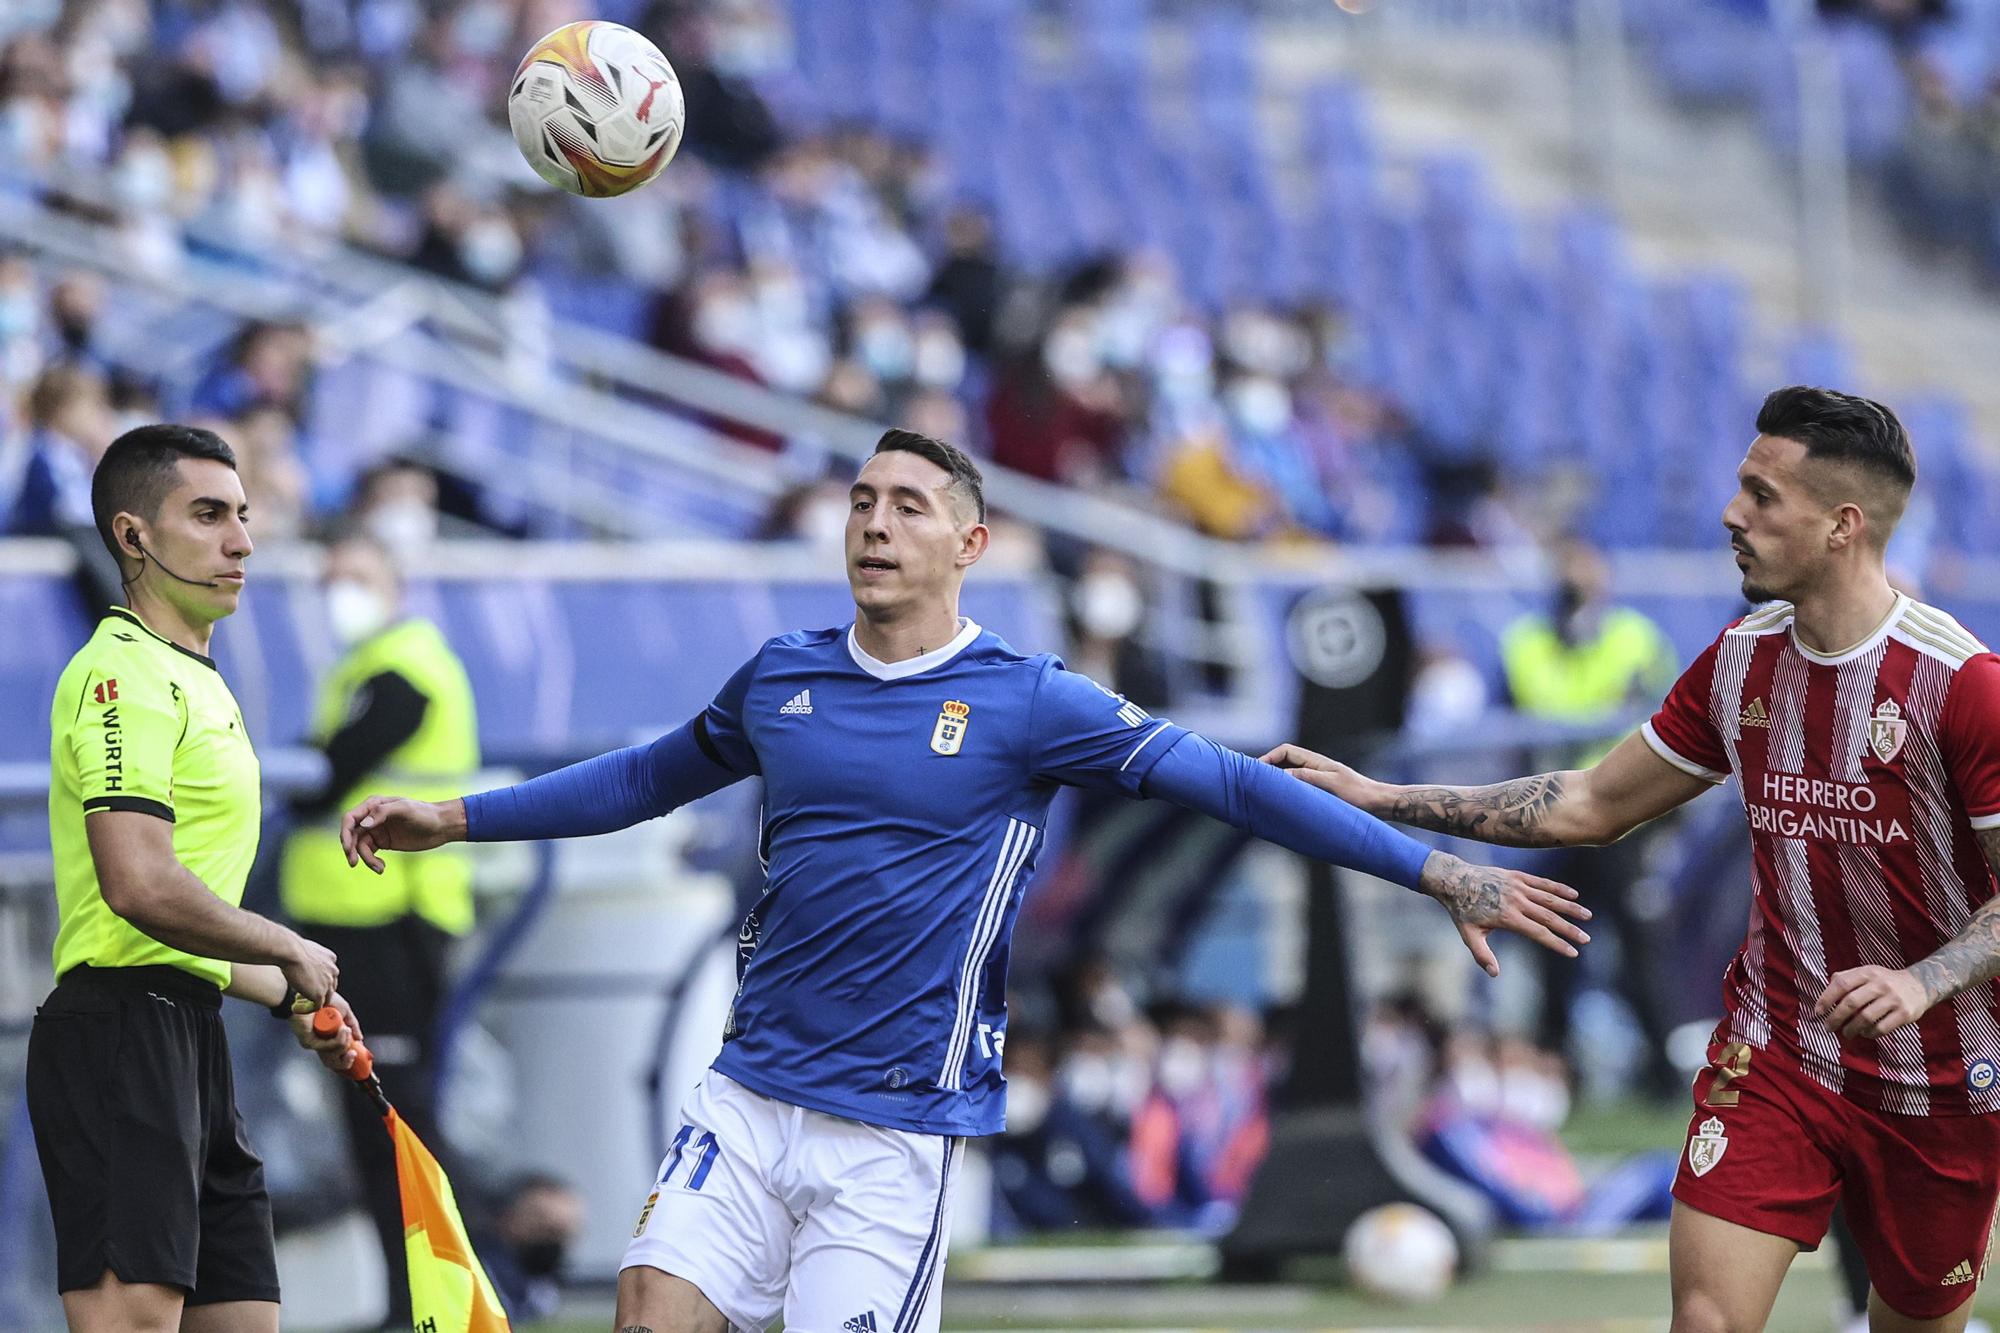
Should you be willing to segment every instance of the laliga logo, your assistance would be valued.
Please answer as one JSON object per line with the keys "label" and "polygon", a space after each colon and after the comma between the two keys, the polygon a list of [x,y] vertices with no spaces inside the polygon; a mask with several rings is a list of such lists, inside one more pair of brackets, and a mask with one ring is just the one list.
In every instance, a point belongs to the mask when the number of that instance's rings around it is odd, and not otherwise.
{"label": "laliga logo", "polygon": [[1993,1062],[1983,1059],[1972,1062],[1967,1068],[1966,1081],[1968,1088],[1974,1091],[1985,1091],[1991,1088],[1996,1080],[1996,1068]]}

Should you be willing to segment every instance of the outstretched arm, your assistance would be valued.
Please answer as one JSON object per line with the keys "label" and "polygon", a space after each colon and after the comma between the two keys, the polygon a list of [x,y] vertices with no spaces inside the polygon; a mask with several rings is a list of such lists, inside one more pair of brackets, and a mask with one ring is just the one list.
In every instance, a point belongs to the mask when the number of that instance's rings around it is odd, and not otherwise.
{"label": "outstretched arm", "polygon": [[1498,964],[1486,939],[1494,929],[1510,930],[1569,957],[1589,938],[1570,918],[1587,919],[1591,914],[1575,902],[1575,890],[1523,872],[1471,865],[1452,855],[1425,846],[1341,800],[1194,733],[1180,736],[1146,776],[1142,791],[1215,817],[1303,855],[1389,879],[1438,899],[1451,914],[1474,957],[1489,974],[1498,975]]}
{"label": "outstretched arm", "polygon": [[457,841],[512,841],[595,835],[624,828],[664,814],[746,777],[723,764],[701,732],[701,718],[649,744],[611,752],[512,786],[437,804],[396,797],[371,797],[345,815],[340,833],[350,866],[361,862],[380,874],[380,851],[423,851]]}
{"label": "outstretched arm", "polygon": [[1506,846],[1538,848],[1607,844],[1708,790],[1711,784],[1663,759],[1635,732],[1590,769],[1543,773],[1483,786],[1394,785],[1377,782],[1334,760],[1294,745],[1279,746],[1262,759],[1380,818],[1416,827]]}
{"label": "outstretched arm", "polygon": [[[1832,976],[1814,1009],[1840,1034],[1855,1037],[1884,1037],[1962,991],[2000,978],[2000,895],[1976,908],[1964,928],[1928,956],[1902,970],[1872,965],[1848,969]],[[2000,871],[2000,828],[1978,830],[1976,835],[1989,865]]]}

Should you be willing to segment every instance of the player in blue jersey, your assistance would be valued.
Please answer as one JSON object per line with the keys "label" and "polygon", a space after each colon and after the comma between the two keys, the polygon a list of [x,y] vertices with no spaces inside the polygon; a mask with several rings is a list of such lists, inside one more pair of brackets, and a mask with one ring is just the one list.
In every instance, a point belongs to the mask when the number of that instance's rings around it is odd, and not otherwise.
{"label": "player in blue jersey", "polygon": [[852,487],[845,562],[857,610],[852,625],[776,637],[735,673],[703,713],[669,735],[507,788],[440,804],[375,796],[348,813],[341,832],[350,858],[380,872],[382,851],[419,851],[449,843],[581,836],[627,827],[754,775],[764,778],[766,887],[744,923],[738,989],[719,1056],[684,1104],[679,1128],[652,1184],[619,1278],[619,1329],[706,1333],[784,1325],[808,1333],[897,1333],[936,1329],[954,1168],[964,1137],[998,1133],[1004,1120],[1005,985],[1011,931],[1057,788],[1068,784],[1175,801],[1305,854],[1391,879],[1439,899],[1488,973],[1499,971],[1486,936],[1504,928],[1571,957],[1587,938],[1573,890],[1522,872],[1479,867],[1426,847],[1323,792],[1148,714],[1047,655],[1024,655],[957,613],[961,583],[989,542],[979,470],[958,448],[907,431],[888,431]]}

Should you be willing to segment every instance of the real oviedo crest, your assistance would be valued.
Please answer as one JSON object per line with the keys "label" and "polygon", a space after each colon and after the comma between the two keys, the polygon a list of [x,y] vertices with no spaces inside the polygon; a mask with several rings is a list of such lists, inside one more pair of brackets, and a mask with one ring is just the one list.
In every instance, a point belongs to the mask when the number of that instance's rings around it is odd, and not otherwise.
{"label": "real oviedo crest", "polygon": [[969,719],[969,705],[959,701],[947,701],[938,717],[929,747],[936,753],[943,756],[952,756],[958,754],[962,746]]}

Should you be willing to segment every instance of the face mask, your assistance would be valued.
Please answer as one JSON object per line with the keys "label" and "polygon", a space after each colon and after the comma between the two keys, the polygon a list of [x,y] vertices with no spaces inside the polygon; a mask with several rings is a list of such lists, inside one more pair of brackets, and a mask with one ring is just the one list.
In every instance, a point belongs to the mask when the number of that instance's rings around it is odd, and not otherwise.
{"label": "face mask", "polygon": [[1158,1078],[1161,1089],[1170,1097],[1183,1098],[1197,1090],[1203,1081],[1206,1069],[1206,1060],[1201,1046],[1188,1038],[1174,1037],[1163,1043],[1158,1062]]}
{"label": "face mask", "polygon": [[768,334],[760,341],[754,361],[758,370],[775,388],[807,396],[824,382],[831,359],[830,350],[825,340],[815,331],[805,326],[790,326]]}
{"label": "face mask", "polygon": [[460,52],[466,55],[486,57],[497,53],[510,35],[510,17],[500,5],[477,4],[461,10],[453,24],[453,39]]}
{"label": "face mask", "polygon": [[1082,628],[1091,638],[1116,639],[1126,636],[1138,626],[1142,613],[1142,600],[1138,589],[1129,578],[1115,572],[1089,575],[1079,582],[1073,595],[1075,611]]}
{"label": "face mask", "polygon": [[1271,375],[1292,375],[1303,369],[1307,358],[1302,340],[1295,330],[1281,322],[1256,312],[1243,312],[1226,320],[1223,341],[1231,359],[1247,369]]}
{"label": "face mask", "polygon": [[1156,329],[1148,311],[1127,300],[1108,308],[1101,319],[1100,337],[1102,353],[1106,362],[1121,369],[1129,369],[1141,364]]}
{"label": "face mask", "polygon": [[1120,1056],[1113,1062],[1113,1092],[1111,1106],[1112,1111],[1121,1118],[1129,1118],[1145,1100],[1153,1086],[1152,1070],[1147,1061],[1135,1056]]}
{"label": "face mask", "polygon": [[1010,1135],[1025,1135],[1033,1132],[1045,1122],[1052,1100],[1050,1089],[1039,1080],[1025,1076],[1014,1076],[1007,1080],[1005,1132]]}
{"label": "face mask", "polygon": [[756,302],[761,319],[768,328],[789,328],[808,323],[810,311],[807,295],[801,283],[787,279],[774,279],[759,283],[756,292]]}
{"label": "face mask", "polygon": [[1087,383],[1100,372],[1102,365],[1092,334],[1080,328],[1069,327],[1052,334],[1044,347],[1044,365],[1057,383],[1067,388],[1077,388]]}
{"label": "face mask", "polygon": [[1114,981],[1101,984],[1093,989],[1088,1000],[1091,1017],[1098,1024],[1109,1029],[1118,1029],[1133,1021],[1139,1015],[1136,1003],[1122,985]]}
{"label": "face mask", "polygon": [[437,515],[435,510],[419,502],[398,502],[373,510],[365,520],[368,530],[394,553],[405,556],[423,549],[435,540],[437,533]]}
{"label": "face mask", "polygon": [[1497,1107],[1500,1093],[1499,1076],[1491,1064],[1482,1059],[1461,1061],[1451,1067],[1445,1076],[1444,1083],[1460,1106],[1473,1113],[1489,1113]]}
{"label": "face mask", "polygon": [[39,306],[34,291],[16,290],[0,294],[0,341],[8,341],[30,334],[36,325]]}
{"label": "face mask", "polygon": [[1198,330],[1186,326],[1169,330],[1160,337],[1154,356],[1156,385],[1163,396],[1174,402],[1183,404],[1209,398],[1214,390],[1213,353],[1208,338]]}
{"label": "face mask", "polygon": [[1079,1108],[1087,1112],[1101,1112],[1110,1106],[1117,1091],[1115,1072],[1109,1060],[1101,1056],[1080,1055],[1070,1058],[1062,1072],[1062,1083],[1067,1097]]}
{"label": "face mask", "polygon": [[335,639],[344,646],[359,643],[373,636],[388,624],[393,611],[376,592],[363,584],[347,579],[339,579],[327,583],[324,592],[328,621]]}
{"label": "face mask", "polygon": [[847,502],[836,499],[812,502],[800,516],[798,526],[801,537],[808,542],[825,546],[838,546],[844,541],[848,514]]}
{"label": "face mask", "polygon": [[756,313],[748,301],[724,298],[709,301],[700,310],[695,318],[694,330],[697,341],[712,351],[741,353],[753,348],[756,338]]}
{"label": "face mask", "polygon": [[964,375],[966,358],[963,348],[955,337],[947,332],[925,334],[917,343],[914,364],[915,379],[924,386],[948,391],[956,388]]}
{"label": "face mask", "polygon": [[515,1258],[522,1272],[528,1277],[539,1278],[555,1276],[562,1268],[565,1256],[565,1245],[559,1241],[537,1241],[515,1248]]}
{"label": "face mask", "polygon": [[1256,435],[1274,435],[1283,431],[1290,422],[1291,404],[1289,392],[1278,381],[1257,377],[1238,381],[1228,391],[1227,397],[1231,411],[1242,428]]}
{"label": "face mask", "polygon": [[732,25],[718,30],[711,41],[709,59],[711,65],[720,73],[737,77],[748,78],[774,68],[781,60],[783,54],[778,45],[757,28],[746,25]]}
{"label": "face mask", "polygon": [[499,283],[512,275],[521,258],[522,250],[520,241],[512,227],[496,218],[473,224],[466,232],[459,245],[459,256],[467,271],[479,281],[490,284]]}
{"label": "face mask", "polygon": [[857,332],[856,345],[860,360],[880,381],[893,382],[909,379],[914,364],[915,353],[908,331],[892,321],[879,321],[865,326]]}
{"label": "face mask", "polygon": [[120,202],[133,211],[149,211],[161,207],[170,197],[173,186],[173,168],[164,150],[154,148],[137,148],[128,151],[121,157],[114,171],[113,190]]}
{"label": "face mask", "polygon": [[1530,1068],[1513,1068],[1501,1075],[1498,1096],[1498,1111],[1506,1118],[1550,1132],[1559,1127],[1567,1117],[1570,1104],[1569,1090],[1564,1082]]}

